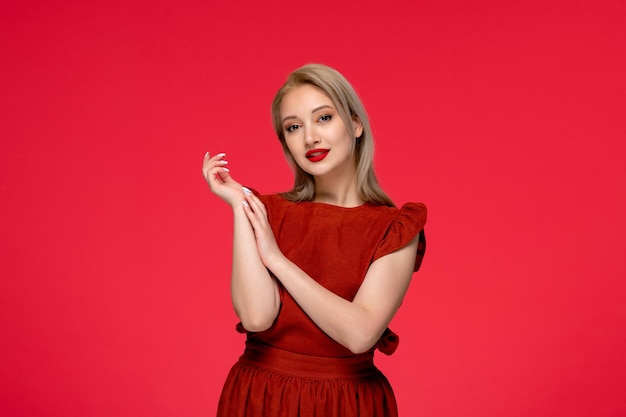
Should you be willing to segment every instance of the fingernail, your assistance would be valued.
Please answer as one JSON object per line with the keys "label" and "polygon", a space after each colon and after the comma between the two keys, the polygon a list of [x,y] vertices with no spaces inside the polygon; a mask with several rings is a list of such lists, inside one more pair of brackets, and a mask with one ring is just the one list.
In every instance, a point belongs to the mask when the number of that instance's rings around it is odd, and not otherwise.
{"label": "fingernail", "polygon": [[247,195],[251,195],[251,191],[247,188],[246,187],[242,187],[243,192]]}
{"label": "fingernail", "polygon": [[244,206],[249,207],[249,203],[248,205],[247,201],[243,200],[242,203]]}
{"label": "fingernail", "polygon": [[209,152],[206,152],[205,157],[204,155],[205,158],[209,157]]}
{"label": "fingernail", "polygon": [[226,172],[229,172],[229,169],[225,167],[222,167],[222,170]]}
{"label": "fingernail", "polygon": [[223,157],[227,154],[223,153],[220,153],[215,156],[222,157]]}
{"label": "fingernail", "polygon": [[221,160],[220,163],[224,164],[228,164],[228,161],[224,160]]}

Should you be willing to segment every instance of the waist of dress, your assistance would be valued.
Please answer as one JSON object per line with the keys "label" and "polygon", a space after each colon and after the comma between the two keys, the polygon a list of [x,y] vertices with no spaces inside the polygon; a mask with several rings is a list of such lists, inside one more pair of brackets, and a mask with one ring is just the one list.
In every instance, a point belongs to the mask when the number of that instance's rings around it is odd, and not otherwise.
{"label": "waist of dress", "polygon": [[303,378],[330,379],[359,378],[379,373],[373,362],[373,351],[353,356],[336,358],[330,357],[322,357],[292,352],[259,343],[246,342],[246,348],[239,360],[240,364],[244,365],[262,367],[275,372]]}

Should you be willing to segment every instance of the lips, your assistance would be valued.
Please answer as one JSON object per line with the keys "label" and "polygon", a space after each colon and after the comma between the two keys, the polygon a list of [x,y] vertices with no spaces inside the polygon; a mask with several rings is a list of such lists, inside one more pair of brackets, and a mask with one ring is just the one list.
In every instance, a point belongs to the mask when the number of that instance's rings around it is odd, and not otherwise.
{"label": "lips", "polygon": [[328,154],[330,150],[328,149],[314,149],[312,150],[311,150],[306,153],[306,157],[309,161],[314,162],[318,162],[324,159]]}

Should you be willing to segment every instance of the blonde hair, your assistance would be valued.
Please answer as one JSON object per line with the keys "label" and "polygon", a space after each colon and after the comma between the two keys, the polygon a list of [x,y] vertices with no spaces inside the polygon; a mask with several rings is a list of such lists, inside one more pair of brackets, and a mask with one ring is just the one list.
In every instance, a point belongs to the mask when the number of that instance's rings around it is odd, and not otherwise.
{"label": "blonde hair", "polygon": [[283,99],[292,89],[305,85],[311,85],[321,90],[331,99],[349,133],[354,131],[354,120],[359,120],[363,128],[361,136],[352,141],[352,152],[355,156],[357,180],[357,187],[361,200],[375,204],[396,207],[392,201],[382,189],[378,183],[373,169],[374,145],[370,124],[364,107],[360,99],[348,81],[337,71],[327,66],[319,64],[308,64],[292,72],[275,96],[272,105],[272,119],[274,129],[281,143],[285,156],[294,170],[295,175],[293,189],[281,194],[286,198],[292,201],[311,201],[314,196],[314,181],[313,176],[307,173],[298,166],[287,146],[280,116],[280,107]]}

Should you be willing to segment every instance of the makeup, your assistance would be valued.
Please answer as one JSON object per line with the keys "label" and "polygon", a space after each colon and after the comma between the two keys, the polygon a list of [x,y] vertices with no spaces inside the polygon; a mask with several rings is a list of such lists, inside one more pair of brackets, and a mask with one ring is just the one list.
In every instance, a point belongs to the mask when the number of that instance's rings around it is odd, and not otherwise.
{"label": "makeup", "polygon": [[328,154],[330,150],[328,149],[314,149],[312,150],[311,150],[306,153],[306,157],[309,161],[314,162],[318,162],[324,159]]}

